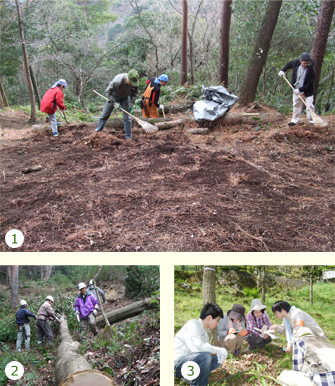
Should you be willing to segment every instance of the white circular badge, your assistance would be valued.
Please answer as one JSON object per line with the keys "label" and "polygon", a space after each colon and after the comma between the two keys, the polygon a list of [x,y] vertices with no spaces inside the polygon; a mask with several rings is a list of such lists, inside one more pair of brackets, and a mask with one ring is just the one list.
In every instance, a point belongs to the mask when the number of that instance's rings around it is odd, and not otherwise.
{"label": "white circular badge", "polygon": [[192,380],[197,379],[200,373],[200,368],[198,364],[195,362],[193,361],[189,361],[184,363],[181,369],[182,376],[186,379],[188,380]]}
{"label": "white circular badge", "polygon": [[15,229],[11,229],[11,230],[7,232],[5,237],[5,241],[8,246],[12,248],[18,248],[22,245],[24,241],[24,237],[23,233],[19,230]]}
{"label": "white circular badge", "polygon": [[21,379],[24,373],[24,368],[22,364],[21,363],[16,361],[11,361],[13,362],[8,363],[5,369],[5,373],[8,378],[12,380],[16,380]]}

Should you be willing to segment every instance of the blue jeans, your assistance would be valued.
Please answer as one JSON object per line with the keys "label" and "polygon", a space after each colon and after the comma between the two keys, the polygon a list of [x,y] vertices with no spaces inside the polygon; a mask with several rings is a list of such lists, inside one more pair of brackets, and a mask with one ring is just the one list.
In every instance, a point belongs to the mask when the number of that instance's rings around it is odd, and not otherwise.
{"label": "blue jeans", "polygon": [[210,372],[221,366],[220,365],[217,360],[217,355],[213,355],[209,352],[200,352],[191,354],[190,354],[181,359],[174,367],[175,373],[176,378],[182,378],[181,369],[184,363],[188,361],[194,361],[199,365],[200,369],[200,373],[197,379],[193,380],[191,384],[193,386],[208,386],[208,380]]}
{"label": "blue jeans", "polygon": [[[112,102],[106,101],[105,106],[104,104],[103,110],[99,119],[96,131],[102,131],[108,119],[113,111],[114,107],[114,103]],[[125,136],[126,138],[130,138],[132,137],[131,128],[132,123],[130,115],[124,112],[123,113],[123,117]],[[118,103],[119,103],[124,110],[128,111],[129,105],[129,97],[121,98],[113,93],[112,98]]]}

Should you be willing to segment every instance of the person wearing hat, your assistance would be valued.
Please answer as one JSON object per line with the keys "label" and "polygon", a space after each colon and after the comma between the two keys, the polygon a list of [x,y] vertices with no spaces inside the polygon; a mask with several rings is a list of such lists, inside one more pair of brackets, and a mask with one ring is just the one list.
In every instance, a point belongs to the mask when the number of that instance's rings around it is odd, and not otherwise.
{"label": "person wearing hat", "polygon": [[40,111],[47,113],[49,117],[51,124],[52,133],[55,138],[59,135],[57,125],[57,121],[55,112],[59,106],[60,110],[65,110],[66,108],[63,102],[64,94],[63,96],[63,91],[67,86],[67,82],[63,79],[61,79],[56,82],[53,85],[44,95],[41,101],[40,107]]}
{"label": "person wearing hat", "polygon": [[[95,289],[94,285],[94,281],[92,278],[89,282],[89,284],[88,291],[95,297],[99,305],[99,301],[98,296]],[[102,299],[102,302],[105,302],[106,299],[104,291],[100,288],[96,286],[96,288],[100,295]]]}
{"label": "person wearing hat", "polygon": [[262,350],[266,344],[272,341],[271,337],[264,332],[264,333],[255,330],[255,328],[265,331],[269,329],[272,325],[268,316],[265,310],[266,306],[262,304],[261,300],[255,298],[251,303],[251,310],[246,316],[247,329],[248,333],[246,340],[247,340],[249,344],[248,351],[251,351],[258,347]]}
{"label": "person wearing hat", "polygon": [[82,329],[83,340],[85,339],[84,336],[86,335],[88,327],[89,327],[94,335],[95,337],[98,333],[95,319],[96,313],[97,315],[99,305],[95,297],[88,291],[85,283],[81,282],[78,286],[80,293],[76,299],[75,304],[75,308],[76,314],[80,321]]}
{"label": "person wearing hat", "polygon": [[[123,73],[115,76],[108,86],[106,92],[108,99],[104,106],[97,125],[96,132],[102,131],[108,119],[113,111],[114,107],[121,105],[122,109],[128,112],[135,102],[136,98],[138,95],[139,75],[136,70],[132,69],[127,73]],[[132,136],[131,127],[132,122],[129,114],[123,112],[123,117],[125,136],[126,140],[130,140]]]}
{"label": "person wearing hat", "polygon": [[141,101],[142,115],[146,118],[157,118],[159,117],[157,108],[164,109],[164,106],[159,103],[160,93],[161,86],[165,86],[168,81],[168,76],[165,74],[161,74],[158,78],[154,77],[151,78],[146,81],[147,85]]}
{"label": "person wearing hat", "polygon": [[277,319],[283,320],[281,326],[275,325],[272,326],[272,329],[281,334],[285,334],[287,339],[287,344],[286,353],[292,353],[292,343],[297,337],[301,328],[306,327],[310,329],[314,335],[322,339],[327,339],[324,332],[315,320],[307,313],[294,306],[291,306],[288,302],[280,300],[282,301],[277,301],[273,304],[272,309]]}
{"label": "person wearing hat", "polygon": [[[304,99],[308,107],[314,112],[313,96],[314,92],[314,82],[316,74],[314,67],[314,62],[311,58],[309,53],[306,52],[301,55],[300,59],[296,59],[288,62],[278,74],[281,77],[285,76],[285,72],[290,69],[292,69],[292,76],[291,83],[294,88],[293,99],[293,114],[289,126],[296,125],[300,119],[302,110],[304,105],[300,97]],[[307,118],[309,123],[313,125],[313,120],[309,109],[307,109]]]}
{"label": "person wearing hat", "polygon": [[191,385],[196,386],[204,386],[208,385],[209,373],[219,367],[223,362],[227,356],[227,350],[210,344],[206,329],[207,328],[214,330],[223,316],[223,310],[215,303],[207,303],[203,308],[198,319],[189,320],[176,334],[174,340],[174,365],[175,375],[178,379],[183,377],[181,370],[185,363],[191,361],[197,363],[200,368],[200,374],[196,379],[192,380]]}
{"label": "person wearing hat", "polygon": [[49,325],[49,319],[58,320],[52,308],[54,300],[53,296],[47,296],[45,302],[41,306],[38,311],[37,316],[37,323],[36,321],[37,329],[37,345],[42,345],[45,337],[46,345],[54,341],[53,333]]}
{"label": "person wearing hat", "polygon": [[27,303],[25,300],[21,300],[19,304],[20,305],[20,309],[16,314],[16,322],[18,327],[18,331],[16,344],[16,348],[19,353],[21,350],[21,346],[23,339],[25,343],[25,349],[27,352],[30,348],[30,332],[29,317],[32,317],[36,319],[36,315],[31,312],[27,310]]}
{"label": "person wearing hat", "polygon": [[233,352],[233,356],[239,356],[242,345],[245,337],[248,333],[246,329],[245,322],[245,306],[238,304],[234,304],[231,310],[228,311],[224,318],[220,320],[218,327],[218,338],[219,340],[218,345],[221,347],[226,348],[228,352]]}

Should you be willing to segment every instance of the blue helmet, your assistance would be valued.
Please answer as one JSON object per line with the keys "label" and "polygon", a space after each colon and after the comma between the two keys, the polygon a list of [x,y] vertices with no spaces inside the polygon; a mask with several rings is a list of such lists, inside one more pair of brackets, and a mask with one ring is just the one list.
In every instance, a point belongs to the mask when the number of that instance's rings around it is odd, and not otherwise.
{"label": "blue helmet", "polygon": [[158,79],[164,82],[168,82],[168,76],[165,74],[161,74]]}

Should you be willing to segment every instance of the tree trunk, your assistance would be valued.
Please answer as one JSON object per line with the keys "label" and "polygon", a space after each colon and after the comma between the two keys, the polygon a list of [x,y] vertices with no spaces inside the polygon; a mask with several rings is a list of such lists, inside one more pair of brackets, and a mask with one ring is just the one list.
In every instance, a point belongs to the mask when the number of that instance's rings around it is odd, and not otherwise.
{"label": "tree trunk", "polygon": [[53,266],[51,265],[49,266],[44,266],[44,271],[45,271],[44,276],[44,280],[46,283],[49,279],[52,271]]}
{"label": "tree trunk", "polygon": [[335,66],[332,70],[330,83],[329,87],[329,91],[327,101],[325,107],[325,112],[328,112],[330,107],[330,102],[332,89],[333,85],[334,78]]}
{"label": "tree trunk", "polygon": [[11,266],[7,266],[6,282],[7,287],[11,287],[11,281],[12,283],[11,276],[11,268],[12,268]]}
{"label": "tree trunk", "polygon": [[[106,313],[106,317],[111,325],[113,324],[138,315],[144,311],[148,309],[159,308],[159,306],[156,302],[150,303],[157,298],[147,298],[142,300],[135,302],[129,305],[113,311]],[[97,326],[105,326],[105,321],[103,316],[98,316],[96,319]]]}
{"label": "tree trunk", "polygon": [[55,373],[56,385],[69,386],[91,385],[108,386],[114,386],[116,385],[110,377],[105,373],[96,370],[92,370],[92,366],[88,363],[84,357],[77,353],[80,346],[80,343],[73,340],[68,330],[67,323],[63,315],[60,320],[60,338],[61,342],[58,348],[55,363]]}
{"label": "tree trunk", "polygon": [[187,46],[188,24],[188,11],[187,0],[183,0],[182,23],[182,34],[181,55],[181,77],[180,84],[183,85],[187,82]]}
{"label": "tree trunk", "polygon": [[41,101],[37,85],[36,78],[34,72],[32,68],[32,65],[29,65],[29,70],[32,83],[33,87],[37,102],[38,106],[39,111],[40,109],[40,103]]}
{"label": "tree trunk", "polygon": [[314,105],[316,99],[322,66],[323,61],[325,53],[329,34],[335,7],[335,0],[323,0],[321,6],[314,37],[311,53],[311,55],[315,63],[315,67],[316,75],[314,83]]}
{"label": "tree trunk", "polygon": [[262,301],[264,304],[265,300],[265,266],[262,266]]}
{"label": "tree trunk", "polygon": [[26,77],[28,85],[30,97],[31,110],[30,123],[36,123],[37,119],[36,118],[36,109],[34,96],[32,84],[29,73],[29,69],[28,58],[26,48],[26,43],[25,43],[23,27],[21,13],[19,2],[19,0],[16,0],[17,11],[18,15],[19,29],[21,40],[21,44],[23,52],[25,70],[26,74]]}
{"label": "tree trunk", "polygon": [[193,55],[194,57],[193,48],[193,38],[190,33],[189,35],[188,33],[189,43],[189,49],[190,51],[189,55],[190,61],[190,85],[194,85],[194,64]]}
{"label": "tree trunk", "polygon": [[265,64],[268,51],[269,50],[272,37],[278,18],[282,2],[277,0],[273,1],[269,0],[265,14],[263,18],[261,26],[259,30],[251,60],[247,71],[241,86],[239,94],[239,103],[242,105],[254,102],[256,94],[257,87],[261,73]]}
{"label": "tree trunk", "polygon": [[[203,281],[203,305],[207,304],[208,303],[216,303],[215,283],[216,281],[216,266],[204,266]],[[210,343],[215,346],[217,345],[218,335],[217,328],[215,328],[215,329],[207,331],[209,338]]]}
{"label": "tree trunk", "polygon": [[315,268],[315,266],[313,266],[311,267],[310,276],[310,305],[313,305],[313,272]]}
{"label": "tree trunk", "polygon": [[13,265],[11,268],[11,297],[10,308],[13,309],[18,307],[18,301],[19,303],[18,296],[18,284],[19,266],[17,265]]}
{"label": "tree trunk", "polygon": [[221,36],[220,52],[219,75],[219,82],[228,88],[228,82],[229,60],[229,48],[230,34],[231,12],[232,0],[224,0],[222,6],[221,28],[221,32],[220,36]]}
{"label": "tree trunk", "polygon": [[261,281],[261,268],[259,265],[257,268],[257,289],[259,289]]}
{"label": "tree trunk", "polygon": [[8,101],[6,96],[2,81],[1,77],[0,80],[0,91],[3,103],[3,107],[9,107]]}

